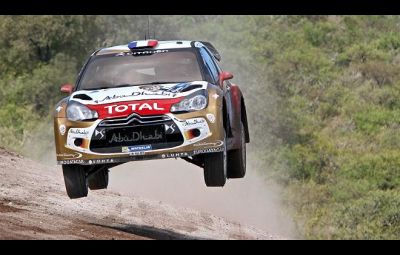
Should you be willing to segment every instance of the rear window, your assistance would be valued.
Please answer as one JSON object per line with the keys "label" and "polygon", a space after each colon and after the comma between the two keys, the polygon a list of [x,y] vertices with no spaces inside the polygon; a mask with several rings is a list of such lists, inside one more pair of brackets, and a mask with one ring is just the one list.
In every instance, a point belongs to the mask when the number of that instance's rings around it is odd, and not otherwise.
{"label": "rear window", "polygon": [[147,55],[143,54],[137,55],[125,55],[127,54],[97,56],[90,62],[84,72],[79,85],[79,89],[92,89],[109,88],[130,85],[138,85],[156,83],[175,83],[203,80],[201,71],[194,50],[188,49],[181,49],[177,50],[167,50],[167,52],[157,53]]}

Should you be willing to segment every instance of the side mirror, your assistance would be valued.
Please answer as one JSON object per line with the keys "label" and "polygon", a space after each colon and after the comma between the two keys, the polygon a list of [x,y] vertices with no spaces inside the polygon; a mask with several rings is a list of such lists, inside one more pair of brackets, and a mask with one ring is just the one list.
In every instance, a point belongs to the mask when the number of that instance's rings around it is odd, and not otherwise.
{"label": "side mirror", "polygon": [[72,94],[74,87],[72,84],[65,84],[61,86],[61,92],[69,94]]}
{"label": "side mirror", "polygon": [[224,71],[220,73],[219,78],[221,83],[221,85],[223,81],[232,79],[233,78],[233,74],[229,72]]}

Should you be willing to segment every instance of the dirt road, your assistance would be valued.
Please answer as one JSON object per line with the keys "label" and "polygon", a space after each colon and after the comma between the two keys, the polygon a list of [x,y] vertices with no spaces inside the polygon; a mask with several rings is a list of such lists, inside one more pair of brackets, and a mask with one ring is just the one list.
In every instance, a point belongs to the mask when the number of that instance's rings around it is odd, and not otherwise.
{"label": "dirt road", "polygon": [[66,195],[60,167],[47,167],[13,153],[0,149],[0,239],[282,239],[277,236],[273,236],[255,228],[246,226],[209,214],[185,208],[174,207],[158,201],[153,201],[133,196],[122,195],[108,190],[91,192],[87,198],[76,200],[70,200]]}

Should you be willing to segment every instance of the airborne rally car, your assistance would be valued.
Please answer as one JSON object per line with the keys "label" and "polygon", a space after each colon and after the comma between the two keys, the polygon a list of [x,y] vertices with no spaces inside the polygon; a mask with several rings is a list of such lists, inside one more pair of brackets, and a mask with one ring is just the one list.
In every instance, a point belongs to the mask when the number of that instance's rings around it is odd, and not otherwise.
{"label": "airborne rally car", "polygon": [[233,74],[221,70],[218,63],[221,58],[217,50],[209,42],[191,41],[167,41],[145,40],[99,50],[92,54],[80,72],[75,86],[68,84],[62,86],[61,91],[70,94],[58,103],[55,111],[54,126],[57,160],[62,166],[67,193],[71,199],[88,196],[88,188],[93,190],[107,188],[109,168],[130,161],[153,159],[181,158],[204,169],[204,178],[207,186],[224,186],[227,178],[243,178],[246,171],[246,145],[249,141],[249,136],[244,98],[238,86],[228,81],[233,78]]}

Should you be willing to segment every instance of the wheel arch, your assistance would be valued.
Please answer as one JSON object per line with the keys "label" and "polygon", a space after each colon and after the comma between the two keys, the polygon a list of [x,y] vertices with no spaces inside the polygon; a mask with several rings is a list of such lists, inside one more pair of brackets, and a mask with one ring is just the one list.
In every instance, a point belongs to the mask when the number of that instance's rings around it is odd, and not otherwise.
{"label": "wheel arch", "polygon": [[227,103],[225,99],[225,97],[223,97],[222,111],[223,113],[223,126],[225,130],[227,133],[227,137],[233,137],[233,134],[230,122],[228,110]]}
{"label": "wheel arch", "polygon": [[248,125],[247,114],[245,103],[243,96],[241,96],[241,115],[241,120],[244,126],[245,130],[245,135],[246,143],[248,143],[250,142],[250,138]]}

